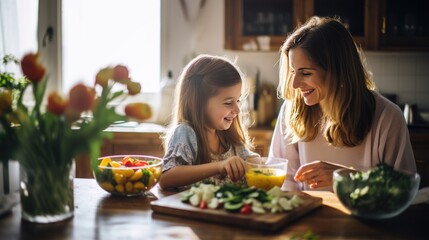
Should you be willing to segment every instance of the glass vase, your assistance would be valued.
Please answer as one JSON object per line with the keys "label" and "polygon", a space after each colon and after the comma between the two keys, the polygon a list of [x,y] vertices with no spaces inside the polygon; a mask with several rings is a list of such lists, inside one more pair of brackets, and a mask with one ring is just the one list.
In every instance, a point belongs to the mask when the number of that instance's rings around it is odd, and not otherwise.
{"label": "glass vase", "polygon": [[[74,204],[73,183],[75,168],[74,160],[63,166],[48,167],[44,164],[35,164],[30,167],[20,166],[20,195],[22,219],[30,222],[39,223],[50,223],[62,221],[73,217],[74,213]],[[43,161],[36,161],[35,159],[34,163],[43,163]]]}

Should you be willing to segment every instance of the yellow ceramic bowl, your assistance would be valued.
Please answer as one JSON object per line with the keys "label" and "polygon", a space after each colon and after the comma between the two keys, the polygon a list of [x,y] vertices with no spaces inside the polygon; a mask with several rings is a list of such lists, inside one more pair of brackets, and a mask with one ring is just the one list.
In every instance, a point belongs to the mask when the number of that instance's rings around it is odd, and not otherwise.
{"label": "yellow ceramic bowl", "polygon": [[94,177],[100,187],[111,194],[123,196],[136,196],[141,195],[148,191],[157,184],[161,176],[163,162],[161,158],[151,156],[139,155],[117,155],[113,156],[109,156],[98,158],[98,167],[93,172]]}
{"label": "yellow ceramic bowl", "polygon": [[245,177],[248,185],[258,188],[268,190],[275,186],[281,187],[284,182],[286,177],[288,160],[283,158],[267,157],[258,157],[256,158],[251,158],[246,161],[246,172]]}

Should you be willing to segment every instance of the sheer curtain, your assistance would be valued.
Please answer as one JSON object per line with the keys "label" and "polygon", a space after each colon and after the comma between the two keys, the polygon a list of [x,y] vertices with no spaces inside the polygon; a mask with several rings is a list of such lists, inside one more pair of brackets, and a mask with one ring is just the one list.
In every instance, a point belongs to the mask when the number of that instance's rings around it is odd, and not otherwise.
{"label": "sheer curtain", "polygon": [[[26,52],[35,51],[37,50],[37,34],[38,0],[31,1],[27,0],[0,0],[0,56],[4,56],[6,54],[11,54],[20,59]],[[20,77],[21,73],[19,67],[12,65],[8,65],[6,69],[0,69],[2,70],[6,70],[13,73]]]}
{"label": "sheer curtain", "polygon": [[[0,0],[0,58],[7,54],[10,54],[20,59],[26,52],[35,51],[37,50],[37,19],[38,1],[18,0]],[[19,165],[16,161],[10,160],[4,164],[0,162],[0,203],[2,203],[2,207],[0,209],[0,214],[14,206],[18,201]],[[11,64],[5,66],[0,63],[0,72],[6,71],[15,74],[16,77],[22,76],[19,65]]]}

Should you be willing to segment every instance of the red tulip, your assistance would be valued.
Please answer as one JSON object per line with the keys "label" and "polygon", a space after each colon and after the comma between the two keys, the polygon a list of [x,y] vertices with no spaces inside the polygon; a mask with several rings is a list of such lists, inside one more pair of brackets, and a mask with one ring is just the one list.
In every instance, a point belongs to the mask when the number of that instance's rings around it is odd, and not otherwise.
{"label": "red tulip", "polygon": [[83,84],[79,83],[72,88],[69,93],[69,103],[71,108],[75,110],[77,110],[81,112],[90,110],[92,107],[95,101],[95,90],[92,88],[88,87]]}
{"label": "red tulip", "polygon": [[59,116],[63,114],[68,104],[67,100],[60,95],[56,92],[53,92],[48,96],[47,111]]}
{"label": "red tulip", "polygon": [[129,81],[129,72],[127,67],[122,65],[118,65],[113,68],[113,79],[118,82],[125,82]]}
{"label": "red tulip", "polygon": [[39,62],[39,54],[30,53],[25,55],[21,61],[21,66],[23,73],[32,83],[36,83],[40,82],[43,78],[46,72],[46,68]]}
{"label": "red tulip", "polygon": [[80,114],[81,112],[71,108],[69,104],[68,106],[65,110],[65,117],[69,122],[73,122],[77,121],[80,117]]}

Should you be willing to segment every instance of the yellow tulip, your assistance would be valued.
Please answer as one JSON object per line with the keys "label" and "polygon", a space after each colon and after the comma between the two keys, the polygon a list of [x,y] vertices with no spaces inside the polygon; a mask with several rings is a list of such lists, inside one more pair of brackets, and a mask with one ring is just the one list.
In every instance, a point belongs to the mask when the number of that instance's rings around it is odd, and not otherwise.
{"label": "yellow tulip", "polygon": [[11,111],[12,109],[12,96],[10,91],[8,90],[0,90],[0,116],[2,116]]}

